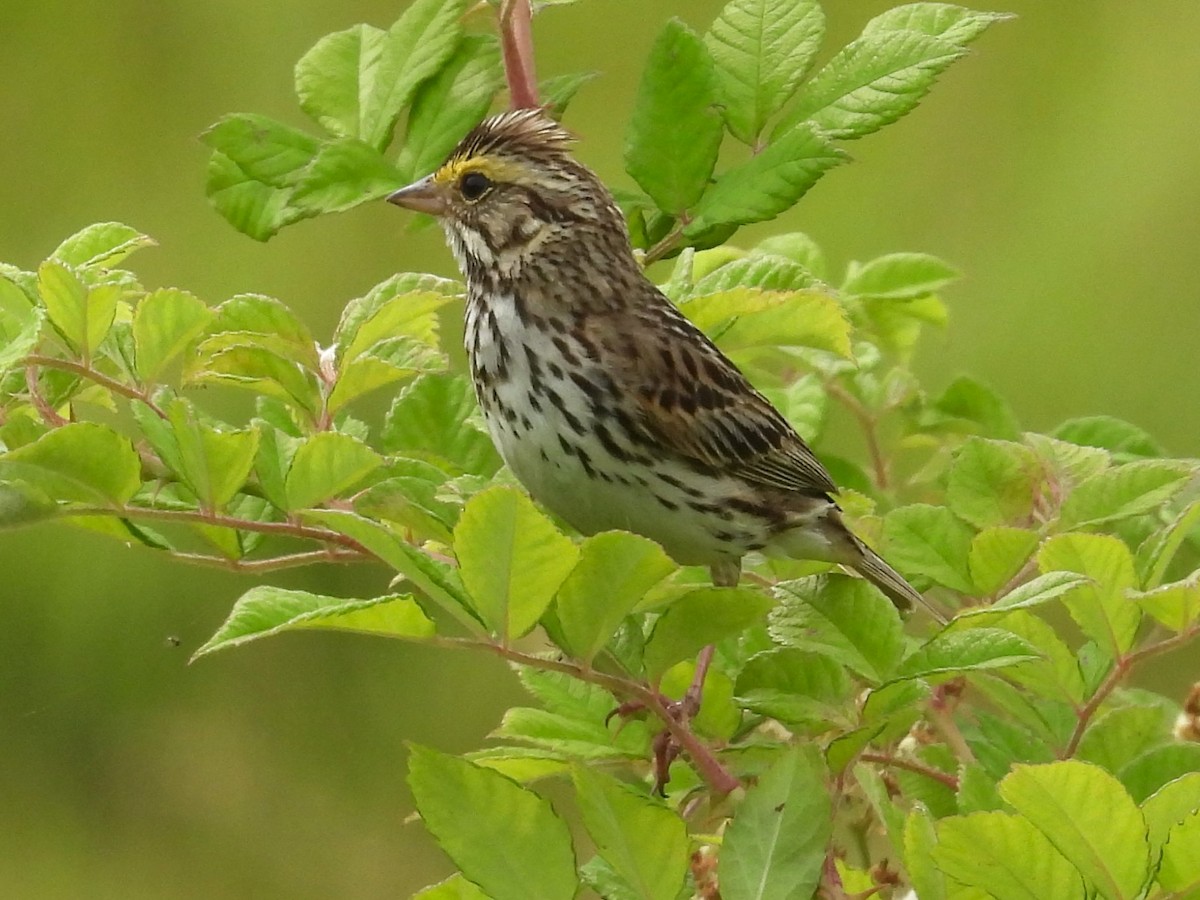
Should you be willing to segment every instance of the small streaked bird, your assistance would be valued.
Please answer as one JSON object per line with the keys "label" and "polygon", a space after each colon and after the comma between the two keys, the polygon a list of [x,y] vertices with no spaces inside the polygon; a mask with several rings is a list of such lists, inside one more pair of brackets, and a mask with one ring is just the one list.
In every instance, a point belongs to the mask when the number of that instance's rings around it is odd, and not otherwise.
{"label": "small streaked bird", "polygon": [[753,551],[843,564],[872,582],[901,609],[922,600],[920,593],[846,527],[832,495],[837,489],[830,476],[792,426],[699,329],[692,325],[644,274],[632,251],[625,221],[606,186],[570,154],[571,135],[539,110],[525,109],[492,116],[473,129],[434,173],[388,196],[391,203],[438,217],[467,284],[465,339],[475,391],[491,437],[506,463],[536,499],[585,535],[616,528],[638,533],[657,542],[680,564],[709,566],[715,585],[736,585],[743,556]]}

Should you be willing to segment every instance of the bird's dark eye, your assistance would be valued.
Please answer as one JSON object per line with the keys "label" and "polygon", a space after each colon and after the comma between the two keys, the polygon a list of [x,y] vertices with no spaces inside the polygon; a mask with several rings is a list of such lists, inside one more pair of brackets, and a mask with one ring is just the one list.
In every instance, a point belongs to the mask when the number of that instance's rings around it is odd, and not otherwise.
{"label": "bird's dark eye", "polygon": [[473,202],[479,200],[492,187],[493,183],[486,175],[476,170],[463,175],[459,182],[459,189],[464,199]]}

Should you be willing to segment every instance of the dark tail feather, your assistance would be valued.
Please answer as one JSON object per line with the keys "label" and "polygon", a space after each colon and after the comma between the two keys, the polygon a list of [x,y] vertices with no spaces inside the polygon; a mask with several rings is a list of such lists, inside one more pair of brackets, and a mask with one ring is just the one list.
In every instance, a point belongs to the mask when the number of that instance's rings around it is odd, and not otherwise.
{"label": "dark tail feather", "polygon": [[861,558],[850,565],[853,569],[881,590],[899,610],[909,610],[915,604],[920,604],[938,621],[945,624],[946,620],[944,614],[933,606],[881,557],[868,547],[860,543]]}

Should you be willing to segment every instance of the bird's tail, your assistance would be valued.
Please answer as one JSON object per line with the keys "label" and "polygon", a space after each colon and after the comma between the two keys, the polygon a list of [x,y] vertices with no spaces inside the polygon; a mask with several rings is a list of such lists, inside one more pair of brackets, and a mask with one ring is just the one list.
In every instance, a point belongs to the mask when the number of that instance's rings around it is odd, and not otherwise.
{"label": "bird's tail", "polygon": [[935,619],[944,624],[946,620],[944,615],[934,607],[894,569],[881,557],[859,540],[860,557],[850,564],[853,569],[877,587],[901,610],[909,610],[915,603],[923,606]]}

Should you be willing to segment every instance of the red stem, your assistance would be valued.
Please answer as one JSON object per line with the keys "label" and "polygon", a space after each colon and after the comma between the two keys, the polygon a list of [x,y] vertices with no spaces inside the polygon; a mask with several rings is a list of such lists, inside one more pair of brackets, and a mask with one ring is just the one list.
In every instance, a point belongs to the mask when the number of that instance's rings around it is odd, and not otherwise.
{"label": "red stem", "polygon": [[501,8],[499,21],[503,58],[510,97],[510,104],[513,109],[540,107],[535,70],[531,24],[532,14],[530,0],[505,0]]}

